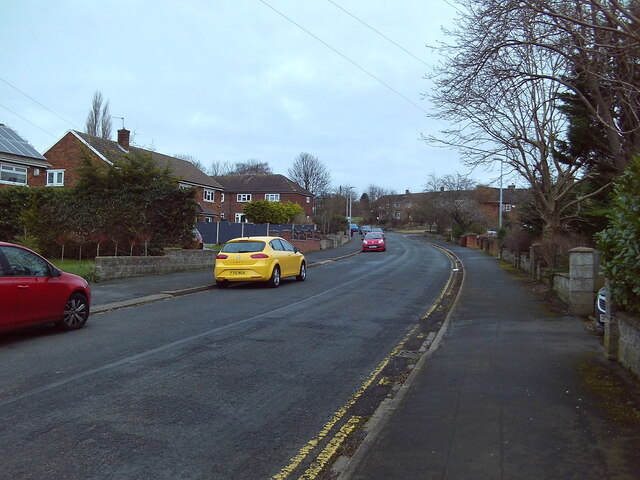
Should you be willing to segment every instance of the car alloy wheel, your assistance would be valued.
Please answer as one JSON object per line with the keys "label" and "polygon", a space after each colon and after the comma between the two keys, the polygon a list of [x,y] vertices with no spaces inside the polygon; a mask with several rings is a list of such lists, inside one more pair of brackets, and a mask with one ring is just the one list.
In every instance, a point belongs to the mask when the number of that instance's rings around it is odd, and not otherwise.
{"label": "car alloy wheel", "polygon": [[88,318],[90,307],[87,299],[82,293],[74,293],[67,301],[65,305],[62,320],[56,324],[64,330],[75,330],[81,328],[86,322]]}
{"label": "car alloy wheel", "polygon": [[301,264],[300,269],[300,273],[296,276],[296,280],[300,281],[304,281],[306,278],[306,263],[303,261]]}
{"label": "car alloy wheel", "polygon": [[272,274],[268,282],[269,286],[273,288],[277,288],[279,286],[280,282],[280,266],[276,265],[273,270]]}

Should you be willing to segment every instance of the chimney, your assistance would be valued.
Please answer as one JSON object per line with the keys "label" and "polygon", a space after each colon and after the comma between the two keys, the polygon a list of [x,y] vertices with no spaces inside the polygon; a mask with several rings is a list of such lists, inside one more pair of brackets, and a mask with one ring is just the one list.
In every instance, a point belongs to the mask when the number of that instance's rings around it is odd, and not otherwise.
{"label": "chimney", "polygon": [[410,194],[410,190],[408,189],[406,189],[405,194],[408,195]]}
{"label": "chimney", "polygon": [[130,149],[130,143],[129,145],[130,137],[130,131],[126,129],[123,128],[118,130],[118,138],[117,142],[121,147],[127,151]]}

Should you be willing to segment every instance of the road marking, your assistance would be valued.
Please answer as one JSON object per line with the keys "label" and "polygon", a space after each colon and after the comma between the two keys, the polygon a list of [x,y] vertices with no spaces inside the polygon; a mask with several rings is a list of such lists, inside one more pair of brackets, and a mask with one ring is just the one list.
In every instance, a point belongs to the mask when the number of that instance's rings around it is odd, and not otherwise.
{"label": "road marking", "polygon": [[419,327],[419,325],[415,325],[406,335],[403,339],[392,351],[388,356],[384,358],[368,377],[351,398],[339,409],[335,413],[328,423],[327,422],[317,435],[299,450],[298,454],[291,458],[290,463],[286,466],[278,473],[270,478],[273,480],[283,480],[289,477],[295,470],[329,433],[334,427],[347,413],[349,408],[354,405],[357,401],[375,380],[391,360],[402,348]]}
{"label": "road marking", "polygon": [[[326,423],[317,435],[303,446],[295,456],[290,459],[290,463],[273,476],[270,480],[284,480],[288,478],[323,440],[343,417],[345,417],[349,410],[372,384],[392,359],[403,349],[405,345],[422,325],[419,323],[412,327],[401,341],[380,363],[370,374],[365,381],[357,390],[355,394],[339,409],[334,414],[330,421]],[[319,454],[302,476],[298,477],[298,480],[314,480],[350,433],[359,425],[361,418],[353,416],[340,429]],[[440,305],[442,301],[447,295],[454,281],[454,271],[452,270],[448,279],[436,300],[432,303],[426,313],[421,316],[421,320],[428,318]],[[443,252],[455,266],[455,259],[444,249],[433,246]],[[378,382],[384,382],[386,378],[382,377]]]}
{"label": "road marking", "polygon": [[318,456],[317,458],[299,479],[300,480],[312,480],[316,478],[319,473],[323,470],[326,465],[332,458],[342,444],[351,433],[364,421],[363,417],[357,416],[352,416],[340,430],[331,440]]}

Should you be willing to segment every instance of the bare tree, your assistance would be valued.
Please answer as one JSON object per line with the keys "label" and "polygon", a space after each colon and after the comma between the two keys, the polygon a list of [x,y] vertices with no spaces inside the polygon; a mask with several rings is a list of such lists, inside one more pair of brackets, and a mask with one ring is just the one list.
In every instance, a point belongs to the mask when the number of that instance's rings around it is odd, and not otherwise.
{"label": "bare tree", "polygon": [[271,174],[273,173],[270,166],[269,166],[268,162],[262,162],[256,159],[250,159],[245,162],[239,162],[235,163],[233,170],[230,174],[242,175]]}
{"label": "bare tree", "polygon": [[366,216],[371,222],[375,221],[376,223],[382,218],[388,217],[389,213],[393,210],[393,202],[391,197],[397,193],[393,190],[384,188],[373,184],[369,184],[365,192],[368,202],[368,210]]}
{"label": "bare tree", "polygon": [[301,152],[295,159],[292,167],[288,171],[289,177],[307,190],[316,195],[322,196],[328,192],[331,184],[331,175],[327,167],[315,156],[305,152]]}
{"label": "bare tree", "polygon": [[212,176],[219,176],[226,175],[230,174],[233,170],[233,166],[229,162],[215,161],[211,163],[209,173]]}
{"label": "bare tree", "polygon": [[458,225],[462,231],[467,232],[476,224],[486,224],[486,220],[482,214],[475,192],[476,184],[472,179],[459,174],[450,174],[438,177],[431,173],[425,186],[426,191],[434,193],[429,196],[425,206],[431,207],[435,212],[427,215],[429,221],[439,226],[438,230],[442,230],[442,213],[452,222]]}
{"label": "bare tree", "polygon": [[559,80],[568,73],[565,58],[551,49],[541,48],[536,45],[537,39],[552,37],[557,32],[547,23],[536,21],[537,13],[529,9],[505,9],[503,2],[496,0],[458,0],[470,11],[470,15],[458,21],[459,29],[451,33],[454,43],[441,49],[446,61],[438,68],[434,77],[437,89],[431,96],[437,108],[436,117],[449,121],[457,126],[443,132],[441,137],[425,137],[429,142],[455,148],[461,153],[463,162],[471,166],[484,166],[501,161],[527,180],[533,191],[536,209],[545,223],[545,236],[550,237],[560,233],[580,203],[597,192],[586,195],[578,195],[580,185],[590,178],[584,171],[584,163],[576,159],[561,159],[556,154],[558,141],[563,138],[566,120],[559,108],[559,100],[566,87]]}
{"label": "bare tree", "polygon": [[[601,160],[610,162],[619,175],[640,148],[640,73],[637,62],[640,55],[640,5],[637,1],[611,0],[525,0],[517,3],[535,13],[534,21],[550,25],[553,36],[534,39],[533,44],[563,58],[571,75],[551,77],[581,99],[590,112],[605,128],[609,145],[609,157]],[[511,8],[517,6],[510,0]]]}
{"label": "bare tree", "polygon": [[[609,0],[456,0],[467,19],[459,22],[460,29],[448,32],[459,39],[461,34],[471,36],[466,58],[468,62],[467,76],[486,65],[493,65],[498,57],[503,63],[503,69],[497,72],[501,76],[508,76],[522,83],[542,79],[556,84],[561,91],[573,93],[585,105],[592,116],[604,126],[608,142],[608,157],[599,160],[610,163],[619,175],[640,148],[640,74],[637,63],[640,53],[640,7],[637,1]],[[532,49],[553,59],[559,67],[551,71],[532,70],[520,61],[523,52]]]}
{"label": "bare tree", "polygon": [[174,154],[174,157],[188,162],[194,165],[200,170],[208,175],[211,175],[210,169],[205,166],[204,163],[195,157],[189,154]]}
{"label": "bare tree", "polygon": [[112,124],[108,99],[103,105],[103,96],[100,91],[96,91],[93,96],[91,108],[86,121],[85,133],[103,138],[109,139],[111,136]]}
{"label": "bare tree", "polygon": [[392,195],[396,193],[391,190],[378,186],[379,185],[369,184],[365,192],[367,195],[368,199],[371,204],[375,204],[380,198],[387,195]]}

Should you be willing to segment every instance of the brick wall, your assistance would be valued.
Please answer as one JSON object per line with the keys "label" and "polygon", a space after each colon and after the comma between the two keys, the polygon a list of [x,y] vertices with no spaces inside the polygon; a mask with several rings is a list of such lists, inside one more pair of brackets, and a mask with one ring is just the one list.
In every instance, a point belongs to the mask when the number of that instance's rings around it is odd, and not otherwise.
{"label": "brick wall", "polygon": [[96,162],[96,165],[106,165],[102,159],[101,159],[81,143],[79,139],[69,132],[44,154],[51,165],[51,169],[65,169],[64,187],[69,187],[75,185],[79,179],[79,168],[83,166],[83,157],[82,153],[83,149],[90,154],[91,158]]}
{"label": "brick wall", "polygon": [[300,252],[304,253],[321,250],[321,239],[291,240],[291,230],[283,230],[279,232],[270,232],[270,234],[281,237],[285,239],[300,250]]}

